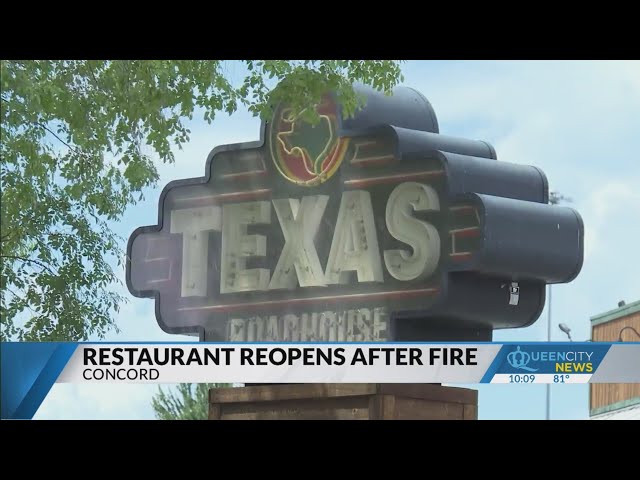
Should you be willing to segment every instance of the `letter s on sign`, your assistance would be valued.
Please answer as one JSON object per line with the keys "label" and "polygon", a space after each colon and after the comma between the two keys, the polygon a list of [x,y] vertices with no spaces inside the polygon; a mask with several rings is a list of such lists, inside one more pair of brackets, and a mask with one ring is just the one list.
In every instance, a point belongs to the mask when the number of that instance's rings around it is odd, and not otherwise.
{"label": "letter s on sign", "polygon": [[440,257],[440,237],[436,228],[431,224],[411,216],[414,211],[440,211],[440,205],[437,193],[432,187],[414,182],[407,182],[397,186],[392,192],[388,199],[386,209],[386,222],[389,233],[396,239],[405,243],[412,247],[413,253],[407,250],[385,250],[384,255],[385,264],[390,274],[395,278],[402,281],[407,281],[426,278],[433,274],[438,265]]}

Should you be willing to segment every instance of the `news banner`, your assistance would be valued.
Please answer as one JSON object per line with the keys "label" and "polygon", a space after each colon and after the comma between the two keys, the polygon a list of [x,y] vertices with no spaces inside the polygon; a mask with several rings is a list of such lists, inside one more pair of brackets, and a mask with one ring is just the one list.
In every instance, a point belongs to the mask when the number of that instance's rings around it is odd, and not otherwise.
{"label": "news banner", "polygon": [[640,383],[640,343],[543,342],[535,343],[268,343],[107,343],[3,342],[1,352],[2,418],[31,418],[55,383],[167,383],[367,383],[532,384],[620,383]]}
{"label": "news banner", "polygon": [[30,377],[44,375],[59,383],[85,383],[100,382],[123,383],[203,383],[210,382],[233,383],[306,383],[340,382],[348,383],[597,383],[640,382],[640,343],[466,343],[454,344],[426,343],[237,343],[7,343],[2,346],[2,379],[19,374]]}

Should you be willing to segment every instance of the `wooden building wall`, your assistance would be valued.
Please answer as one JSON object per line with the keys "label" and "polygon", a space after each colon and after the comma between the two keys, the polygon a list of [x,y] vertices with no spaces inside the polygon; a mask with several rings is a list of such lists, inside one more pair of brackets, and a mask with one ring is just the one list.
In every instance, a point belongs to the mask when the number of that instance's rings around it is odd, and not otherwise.
{"label": "wooden building wall", "polygon": [[[630,400],[636,398],[640,398],[640,384],[590,384],[590,411],[608,406],[613,404]],[[640,332],[640,312],[636,312],[631,315],[600,324],[592,326],[592,340],[595,342],[599,341],[612,342],[618,341],[620,330],[626,326],[631,326]],[[623,341],[640,341],[637,335],[632,330],[627,330],[622,333]]]}

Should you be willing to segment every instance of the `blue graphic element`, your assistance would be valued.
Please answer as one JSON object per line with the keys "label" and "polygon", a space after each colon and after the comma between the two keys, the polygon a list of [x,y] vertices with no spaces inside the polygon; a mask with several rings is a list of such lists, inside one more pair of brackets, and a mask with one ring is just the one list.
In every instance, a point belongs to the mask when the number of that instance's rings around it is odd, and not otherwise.
{"label": "blue graphic element", "polygon": [[536,372],[539,370],[527,366],[531,359],[531,355],[526,352],[522,352],[520,346],[517,346],[517,350],[508,354],[507,357],[508,362],[513,368],[527,371],[532,372]]}
{"label": "blue graphic element", "polygon": [[73,354],[77,347],[77,343],[39,342],[1,342],[0,347],[1,392],[1,419],[31,419],[37,410]]}
{"label": "blue graphic element", "polygon": [[505,360],[509,351],[506,347],[506,345],[502,345],[496,356],[487,370],[480,381],[480,383],[489,383]]}
{"label": "blue graphic element", "polygon": [[552,342],[538,343],[504,344],[482,379],[480,383],[490,383],[495,374],[517,374],[523,371],[534,372],[538,374],[594,374],[611,347],[611,344],[584,342],[557,343]]}

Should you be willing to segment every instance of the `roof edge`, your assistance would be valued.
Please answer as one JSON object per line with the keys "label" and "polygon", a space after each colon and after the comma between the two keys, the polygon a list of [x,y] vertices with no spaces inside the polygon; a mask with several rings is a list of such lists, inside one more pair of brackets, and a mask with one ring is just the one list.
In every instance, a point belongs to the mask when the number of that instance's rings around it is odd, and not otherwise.
{"label": "roof edge", "polygon": [[597,417],[603,415],[607,415],[631,409],[640,407],[640,397],[634,397],[629,399],[617,402],[590,410],[589,414],[590,418]]}
{"label": "roof edge", "polygon": [[600,314],[591,317],[590,320],[592,325],[597,325],[618,319],[619,318],[640,312],[640,300],[636,301]]}

